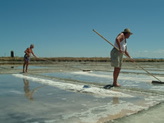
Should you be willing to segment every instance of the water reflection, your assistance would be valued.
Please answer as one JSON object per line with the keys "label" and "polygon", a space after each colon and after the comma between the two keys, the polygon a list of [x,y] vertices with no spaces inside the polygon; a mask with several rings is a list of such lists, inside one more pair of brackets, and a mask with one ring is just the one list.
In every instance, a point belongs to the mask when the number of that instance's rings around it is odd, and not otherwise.
{"label": "water reflection", "polygon": [[46,85],[45,85],[35,88],[31,90],[30,89],[30,84],[28,79],[23,79],[24,84],[24,88],[25,96],[31,101],[33,101],[34,100],[33,95],[36,91],[37,90],[43,87],[48,86]]}
{"label": "water reflection", "polygon": [[113,97],[113,104],[119,104],[119,98],[117,97]]}

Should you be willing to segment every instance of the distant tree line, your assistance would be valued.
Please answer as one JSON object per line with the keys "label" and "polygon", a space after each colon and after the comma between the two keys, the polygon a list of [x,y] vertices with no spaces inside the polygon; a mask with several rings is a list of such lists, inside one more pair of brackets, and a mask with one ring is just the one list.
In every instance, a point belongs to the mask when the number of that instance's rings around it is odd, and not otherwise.
{"label": "distant tree line", "polygon": [[[37,62],[110,62],[110,58],[108,57],[49,57],[45,58],[41,57],[43,58],[31,58],[30,61]],[[23,57],[0,57],[0,61],[3,62],[8,61],[13,62],[11,61],[15,62],[17,61],[19,62],[23,61]],[[137,62],[164,62],[164,59],[133,59]],[[129,62],[131,61],[127,58],[124,58],[124,62]]]}

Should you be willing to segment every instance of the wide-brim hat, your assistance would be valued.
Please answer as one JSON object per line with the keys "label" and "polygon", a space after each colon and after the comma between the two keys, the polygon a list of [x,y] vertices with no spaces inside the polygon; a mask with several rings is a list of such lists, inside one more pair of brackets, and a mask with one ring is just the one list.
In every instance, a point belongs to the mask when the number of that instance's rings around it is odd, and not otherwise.
{"label": "wide-brim hat", "polygon": [[130,33],[130,35],[134,34],[129,30],[131,29],[126,28],[126,30],[125,28],[123,32],[128,33]]}

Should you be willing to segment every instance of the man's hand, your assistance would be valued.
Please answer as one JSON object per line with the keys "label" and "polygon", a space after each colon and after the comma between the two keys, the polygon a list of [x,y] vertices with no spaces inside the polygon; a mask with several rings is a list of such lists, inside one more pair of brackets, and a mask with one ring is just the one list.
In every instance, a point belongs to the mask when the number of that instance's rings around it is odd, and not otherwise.
{"label": "man's hand", "polygon": [[130,61],[134,63],[135,62],[134,59],[133,60],[130,56]]}
{"label": "man's hand", "polygon": [[122,53],[123,53],[122,49],[119,49],[119,52]]}

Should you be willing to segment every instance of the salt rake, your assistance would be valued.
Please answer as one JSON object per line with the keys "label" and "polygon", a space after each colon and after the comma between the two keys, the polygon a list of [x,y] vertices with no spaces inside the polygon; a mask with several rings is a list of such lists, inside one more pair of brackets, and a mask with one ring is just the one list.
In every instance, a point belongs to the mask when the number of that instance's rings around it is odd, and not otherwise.
{"label": "salt rake", "polygon": [[[143,70],[147,73],[153,77],[157,80],[159,81],[152,81],[152,83],[157,84],[164,84],[164,82],[163,82],[155,76],[145,69],[138,64],[134,61],[135,60],[131,58],[124,53],[122,54],[124,55],[131,60],[133,60],[134,62],[132,63],[134,63]],[[119,51],[119,49],[110,42],[100,34],[95,30],[93,28],[93,31],[106,41]]]}

